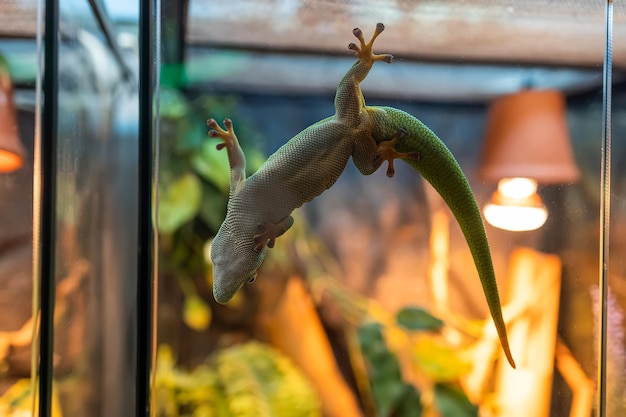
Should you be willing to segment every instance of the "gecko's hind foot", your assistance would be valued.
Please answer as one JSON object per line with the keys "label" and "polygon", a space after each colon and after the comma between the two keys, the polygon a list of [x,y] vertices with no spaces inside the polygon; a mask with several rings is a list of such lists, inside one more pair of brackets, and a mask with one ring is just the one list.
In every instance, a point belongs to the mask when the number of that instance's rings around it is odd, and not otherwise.
{"label": "gecko's hind foot", "polygon": [[369,42],[365,42],[361,29],[357,28],[353,29],[353,34],[359,41],[360,45],[351,42],[348,46],[349,49],[354,51],[356,56],[358,57],[361,62],[372,63],[375,61],[383,61],[389,63],[393,62],[393,56],[389,54],[374,54],[372,49],[375,39],[384,31],[385,27],[383,23],[377,23],[376,29]]}
{"label": "gecko's hind foot", "polygon": [[394,160],[398,158],[403,159],[420,159],[420,155],[419,152],[400,152],[396,151],[395,146],[403,140],[407,133],[406,129],[402,128],[398,128],[393,138],[389,140],[381,142],[378,145],[376,155],[374,162],[375,166],[380,166],[384,161],[388,161],[388,168],[386,173],[387,177],[392,178],[395,174]]}
{"label": "gecko's hind foot", "polygon": [[225,130],[220,127],[216,120],[211,118],[207,120],[207,124],[211,129],[208,133],[208,137],[222,139],[223,142],[216,145],[216,149],[220,150],[232,144],[238,144],[237,138],[234,132],[232,121],[228,118],[224,119]]}

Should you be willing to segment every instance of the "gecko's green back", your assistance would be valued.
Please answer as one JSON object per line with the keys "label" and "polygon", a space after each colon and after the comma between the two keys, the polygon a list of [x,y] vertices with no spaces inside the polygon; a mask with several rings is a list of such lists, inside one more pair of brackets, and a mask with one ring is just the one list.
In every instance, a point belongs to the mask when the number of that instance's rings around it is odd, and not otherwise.
{"label": "gecko's green back", "polygon": [[487,302],[505,353],[509,362],[514,366],[514,362],[509,348],[505,324],[502,316],[501,305],[490,250],[481,214],[467,179],[453,155],[443,142],[424,124],[406,112],[391,107],[377,107],[373,116],[377,121],[373,124],[381,128],[381,140],[385,140],[394,135],[399,126],[407,130],[407,134],[395,148],[400,152],[419,152],[421,159],[406,159],[405,161],[416,169],[433,187],[442,197],[453,213],[466,239],[479,275]]}

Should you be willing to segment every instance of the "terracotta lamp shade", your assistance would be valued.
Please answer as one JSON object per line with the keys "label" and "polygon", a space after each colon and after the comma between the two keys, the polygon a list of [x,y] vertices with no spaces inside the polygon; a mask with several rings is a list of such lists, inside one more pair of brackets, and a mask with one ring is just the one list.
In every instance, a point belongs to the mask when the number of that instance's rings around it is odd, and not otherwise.
{"label": "terracotta lamp shade", "polygon": [[17,118],[16,112],[13,100],[13,92],[11,79],[8,73],[0,67],[0,173],[12,172],[18,169],[22,166],[25,153],[19,138]]}
{"label": "terracotta lamp shade", "polygon": [[503,178],[514,178],[519,177],[532,178],[539,183],[546,184],[569,183],[575,181],[579,175],[579,171],[575,164],[566,121],[566,106],[563,94],[555,90],[527,90],[500,97],[494,101],[490,109],[488,118],[486,142],[483,154],[481,175],[485,181],[496,182]]}

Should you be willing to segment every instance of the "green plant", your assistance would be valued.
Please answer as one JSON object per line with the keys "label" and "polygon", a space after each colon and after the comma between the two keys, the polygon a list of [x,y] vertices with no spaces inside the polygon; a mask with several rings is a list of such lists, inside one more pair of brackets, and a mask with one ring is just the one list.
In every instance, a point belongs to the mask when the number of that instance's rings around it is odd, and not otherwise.
{"label": "green plant", "polygon": [[168,346],[161,346],[157,355],[156,396],[156,416],[162,417],[320,417],[320,407],[316,396],[309,383],[288,358],[269,346],[256,342],[249,342],[217,351],[203,364],[189,371],[176,367],[172,352]]}
{"label": "green plant", "polygon": [[437,333],[445,323],[421,308],[409,307],[399,311],[395,317],[395,323],[388,323],[384,326],[378,322],[365,322],[358,327],[358,337],[360,349],[366,364],[366,368],[372,395],[376,408],[376,416],[383,417],[421,416],[424,410],[432,406],[424,403],[417,386],[404,380],[400,363],[396,355],[389,346],[385,333],[393,333],[411,347],[413,362],[425,389],[431,390],[434,398],[434,408],[441,417],[477,417],[479,408],[470,402],[458,385],[458,378],[469,369],[454,350],[438,337]]}
{"label": "green plant", "polygon": [[422,406],[419,393],[415,387],[403,381],[400,366],[395,356],[386,346],[382,331],[382,326],[378,323],[365,323],[359,327],[358,334],[361,350],[366,362],[372,394],[376,405],[376,415],[381,417],[392,416],[413,416],[418,417],[422,415]]}

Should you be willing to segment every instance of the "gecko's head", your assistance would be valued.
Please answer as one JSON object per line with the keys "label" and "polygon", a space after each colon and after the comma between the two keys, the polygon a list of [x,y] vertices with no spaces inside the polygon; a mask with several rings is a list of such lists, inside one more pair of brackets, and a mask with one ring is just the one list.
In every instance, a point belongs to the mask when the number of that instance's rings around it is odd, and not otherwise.
{"label": "gecko's head", "polygon": [[229,239],[224,239],[219,231],[211,246],[211,258],[213,274],[213,294],[216,301],[221,304],[226,304],[244,284],[252,282],[256,278],[257,272],[265,257],[266,253],[265,247],[261,253],[257,253],[251,246],[238,244]]}

